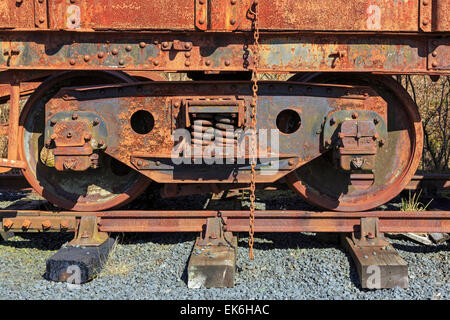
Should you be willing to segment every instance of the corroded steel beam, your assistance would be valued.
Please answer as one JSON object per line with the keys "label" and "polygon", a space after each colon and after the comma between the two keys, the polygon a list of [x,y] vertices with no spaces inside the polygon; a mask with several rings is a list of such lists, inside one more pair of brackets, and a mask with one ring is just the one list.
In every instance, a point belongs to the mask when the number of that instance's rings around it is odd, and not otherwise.
{"label": "corroded steel beam", "polygon": [[[13,228],[14,223],[21,226],[26,216],[42,229],[42,222],[50,220],[54,222],[43,231],[53,231],[52,226],[60,230],[61,223],[57,219],[61,220],[89,215],[94,215],[100,218],[99,223],[99,230],[105,232],[201,232],[207,218],[221,216],[224,221],[227,232],[248,232],[249,224],[249,211],[116,211],[94,212],[55,212],[33,211],[12,211],[4,210],[0,212],[3,223],[2,227],[6,230],[20,231]],[[402,233],[407,232],[427,232],[446,233],[450,232],[450,211],[420,212],[380,211],[364,212],[324,212],[273,210],[271,211],[256,211],[255,216],[255,232],[353,232],[361,223],[361,218],[378,218],[380,232]]]}
{"label": "corroded steel beam", "polygon": [[[2,31],[0,35],[0,69],[71,70],[109,70],[186,71],[249,71],[253,64],[253,39],[250,33],[196,33],[98,32],[83,33],[75,32],[56,33],[52,32],[30,32]],[[259,68],[260,72],[307,72],[328,71],[365,72],[413,74],[450,74],[448,59],[450,52],[450,38],[434,34],[424,35],[400,34],[343,34],[327,32],[329,33],[262,33],[260,41],[260,57]],[[5,81],[0,74],[0,83]]]}
{"label": "corroded steel beam", "polygon": [[[130,2],[126,0],[70,0],[34,0],[30,1],[13,0],[2,3],[2,15],[0,15],[0,28],[46,29],[55,30],[148,30],[219,31],[249,30],[251,26],[249,10],[255,0],[159,0]],[[381,0],[376,1],[358,0],[300,0],[259,0],[260,26],[262,30],[330,30],[353,31],[390,31],[413,32],[448,31],[448,0],[415,0],[403,1]]]}

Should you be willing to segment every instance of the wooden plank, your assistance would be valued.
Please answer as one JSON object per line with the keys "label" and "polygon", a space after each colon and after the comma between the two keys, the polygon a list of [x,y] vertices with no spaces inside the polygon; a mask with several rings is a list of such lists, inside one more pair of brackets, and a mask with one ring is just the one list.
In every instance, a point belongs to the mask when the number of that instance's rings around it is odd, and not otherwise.
{"label": "wooden plank", "polygon": [[233,237],[231,242],[233,246],[198,246],[199,238],[197,239],[190,257],[188,265],[188,288],[199,288],[203,287],[210,288],[234,287],[234,283],[236,264],[237,242],[237,237]]}
{"label": "wooden plank", "polygon": [[344,246],[350,253],[356,266],[360,282],[361,287],[365,289],[375,289],[399,287],[404,288],[408,288],[408,268],[407,264],[398,254],[390,244],[384,247],[359,247],[354,244],[350,237],[344,236],[342,240]]}

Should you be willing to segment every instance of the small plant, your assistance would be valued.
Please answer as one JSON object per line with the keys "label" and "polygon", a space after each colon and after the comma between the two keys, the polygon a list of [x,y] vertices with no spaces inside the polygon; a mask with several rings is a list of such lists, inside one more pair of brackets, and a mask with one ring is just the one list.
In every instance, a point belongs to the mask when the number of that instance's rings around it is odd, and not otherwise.
{"label": "small plant", "polygon": [[419,201],[422,191],[421,189],[418,193],[414,193],[412,196],[410,191],[409,194],[408,200],[405,201],[402,197],[401,207],[401,211],[425,211],[430,204],[433,200],[432,198],[426,205],[425,205]]}

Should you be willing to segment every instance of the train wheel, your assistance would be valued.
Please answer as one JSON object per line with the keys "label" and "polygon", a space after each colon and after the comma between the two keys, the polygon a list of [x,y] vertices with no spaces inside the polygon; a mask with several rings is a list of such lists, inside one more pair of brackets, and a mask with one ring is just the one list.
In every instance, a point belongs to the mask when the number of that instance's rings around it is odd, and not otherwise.
{"label": "train wheel", "polygon": [[105,156],[99,169],[90,169],[80,172],[63,172],[47,166],[40,161],[40,153],[44,145],[45,105],[62,87],[129,82],[133,82],[132,78],[124,74],[116,72],[68,72],[54,76],[42,83],[30,98],[26,104],[20,118],[21,136],[19,148],[21,157],[26,162],[27,166],[23,171],[25,177],[33,188],[41,195],[52,203],[65,209],[80,211],[94,211],[103,210],[122,205],[132,200],[144,191],[150,183],[149,179],[110,157]]}
{"label": "train wheel", "polygon": [[303,74],[298,77],[294,76],[290,81],[296,81],[320,83],[358,85],[364,85],[372,87],[387,102],[388,114],[388,135],[386,147],[376,159],[372,178],[365,181],[338,169],[333,165],[331,151],[326,153],[301,167],[287,176],[287,182],[293,189],[310,203],[329,210],[344,211],[362,211],[374,208],[387,202],[399,194],[412,178],[419,164],[422,152],[423,140],[423,131],[419,113],[416,105],[404,88],[391,77],[378,75],[360,74]]}

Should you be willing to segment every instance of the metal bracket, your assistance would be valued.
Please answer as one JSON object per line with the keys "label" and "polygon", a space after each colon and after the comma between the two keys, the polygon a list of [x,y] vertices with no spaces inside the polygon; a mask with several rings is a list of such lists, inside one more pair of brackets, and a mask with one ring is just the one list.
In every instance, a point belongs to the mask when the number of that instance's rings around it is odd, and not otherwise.
{"label": "metal bracket", "polygon": [[206,227],[204,233],[202,233],[200,238],[197,244],[199,246],[227,246],[232,247],[232,232],[225,232],[226,218],[222,218],[219,212],[219,217],[209,218],[207,220]]}
{"label": "metal bracket", "polygon": [[106,232],[100,232],[98,229],[100,218],[93,216],[82,216],[78,227],[76,231],[75,237],[69,244],[69,246],[99,246],[103,244],[107,240],[109,236]]}
{"label": "metal bracket", "polygon": [[428,45],[428,63],[427,68],[430,70],[450,70],[450,38],[445,38],[443,39],[439,39],[429,40]]}
{"label": "metal bracket", "polygon": [[240,9],[242,0],[195,0],[195,24],[198,29],[204,31],[208,30],[215,31],[233,31],[237,29],[240,23]]}
{"label": "metal bracket", "polygon": [[385,239],[383,235],[379,230],[379,218],[361,218],[360,226],[360,230],[352,233],[352,240],[355,246],[362,247],[385,247],[390,245]]}
{"label": "metal bracket", "polygon": [[419,0],[420,7],[419,12],[420,17],[419,26],[422,31],[427,32],[431,32],[432,30],[432,0]]}
{"label": "metal bracket", "polygon": [[34,0],[34,10],[35,22],[35,26],[39,28],[48,28],[47,9],[47,0]]}

